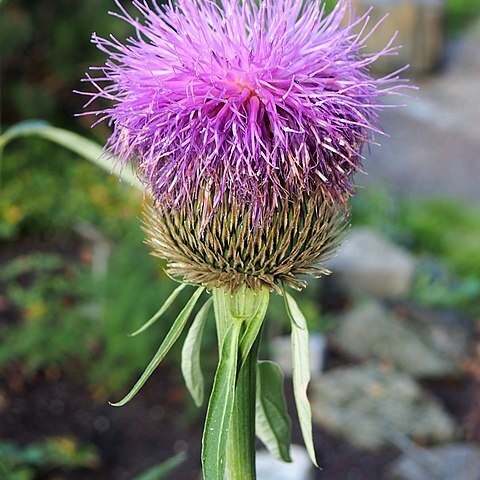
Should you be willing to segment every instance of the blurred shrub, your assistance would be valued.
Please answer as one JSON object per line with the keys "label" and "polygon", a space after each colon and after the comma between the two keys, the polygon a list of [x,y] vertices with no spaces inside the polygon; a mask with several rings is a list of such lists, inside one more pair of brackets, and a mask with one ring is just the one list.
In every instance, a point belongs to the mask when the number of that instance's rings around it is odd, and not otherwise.
{"label": "blurred shrub", "polygon": [[[64,473],[79,470],[97,470],[101,463],[97,450],[93,445],[81,444],[74,438],[69,436],[52,437],[20,447],[16,443],[8,441],[0,441],[0,475],[3,480],[30,480],[50,478],[57,479],[67,478]],[[170,477],[175,470],[186,460],[186,454],[182,452],[135,477],[135,480],[164,480]]]}
{"label": "blurred shrub", "polygon": [[80,110],[84,99],[77,95],[72,95],[72,89],[80,87],[80,79],[91,64],[103,64],[105,58],[89,41],[92,32],[95,31],[102,35],[114,34],[121,38],[132,31],[128,25],[107,14],[108,10],[116,9],[113,0],[70,0],[66,2],[59,0],[4,0],[0,20],[0,39],[2,46],[2,69],[4,77],[2,101],[3,121],[8,125],[25,118],[42,118],[60,126],[72,126],[72,115]]}
{"label": "blurred shrub", "polygon": [[354,198],[352,204],[353,211],[352,218],[354,223],[361,224],[370,224],[387,234],[396,241],[419,254],[428,253],[440,258],[457,273],[466,276],[472,275],[480,277],[480,250],[477,245],[480,237],[480,210],[477,205],[452,199],[436,198],[400,198],[379,189],[371,189],[360,193]]}
{"label": "blurred shrub", "polygon": [[70,307],[79,299],[79,286],[75,280],[78,274],[76,266],[57,255],[41,253],[32,254],[18,257],[3,266],[0,276],[0,280],[5,286],[6,297],[19,313],[19,322],[14,324],[2,324],[0,331],[2,347],[0,351],[0,367],[13,360],[20,360],[26,372],[31,373],[42,367],[53,365],[59,367],[76,358],[82,360],[88,356],[88,339],[92,332],[92,327],[84,322],[80,314]]}
{"label": "blurred shrub", "polygon": [[[148,333],[132,338],[126,335],[140,326],[155,313],[174,288],[171,281],[162,281],[154,261],[143,244],[140,228],[137,223],[129,235],[113,250],[109,263],[109,268],[106,277],[94,279],[89,265],[82,265],[75,256],[34,251],[15,258],[4,265],[0,273],[0,281],[5,287],[6,297],[18,313],[16,321],[0,324],[0,368],[12,361],[19,361],[25,374],[31,374],[41,369],[53,366],[62,370],[80,372],[92,386],[95,395],[99,397],[109,396],[121,389],[125,389],[144,368],[163,339],[182,303],[182,298],[164,318],[153,326]],[[178,361],[178,353],[169,357],[172,362]]]}
{"label": "blurred shrub", "polygon": [[41,236],[71,234],[73,225],[83,220],[98,226],[109,238],[121,238],[128,228],[128,221],[140,213],[140,194],[127,185],[121,184],[116,177],[108,175],[97,167],[80,159],[75,155],[44,140],[32,138],[27,140],[22,140],[7,147],[0,164],[0,184],[2,193],[0,197],[0,240],[14,239],[20,236],[30,235]]}
{"label": "blurred shrub", "polygon": [[21,447],[12,442],[0,441],[0,474],[2,479],[11,480],[33,480],[54,470],[69,471],[80,468],[93,470],[99,466],[100,460],[94,447],[90,445],[81,445],[73,437],[55,437]]}
{"label": "blurred shrub", "polygon": [[480,0],[446,0],[446,17],[447,31],[450,33],[460,33],[473,19],[480,17]]}
{"label": "blurred shrub", "polygon": [[462,310],[480,319],[480,276],[475,276],[459,277],[452,275],[447,271],[439,272],[437,265],[430,263],[428,259],[421,262],[418,268],[411,296],[413,301],[418,304],[433,306],[441,308]]}

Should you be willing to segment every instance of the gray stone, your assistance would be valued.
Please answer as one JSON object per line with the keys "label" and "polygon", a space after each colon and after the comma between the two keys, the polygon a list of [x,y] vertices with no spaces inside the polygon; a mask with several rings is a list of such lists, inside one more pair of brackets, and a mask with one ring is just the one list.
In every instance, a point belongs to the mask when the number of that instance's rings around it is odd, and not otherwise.
{"label": "gray stone", "polygon": [[369,8],[373,6],[370,16],[371,26],[375,24],[388,14],[389,15],[367,41],[367,51],[373,53],[380,51],[385,47],[398,30],[398,34],[394,44],[403,46],[397,51],[397,55],[383,57],[372,66],[376,72],[390,72],[410,64],[409,75],[428,73],[435,69],[441,62],[444,52],[444,31],[443,27],[444,5],[444,0],[354,0],[354,4],[360,14],[366,13]]}
{"label": "gray stone", "polygon": [[460,76],[461,71],[467,75],[471,74],[478,75],[480,68],[480,56],[478,52],[478,49],[480,45],[480,17],[477,17],[462,36],[456,39],[452,44],[449,50],[450,51],[448,66],[452,74]]}
{"label": "gray stone", "polygon": [[475,343],[475,322],[471,319],[454,310],[448,310],[434,309],[410,305],[404,307],[403,313],[404,317],[404,323],[408,325],[414,324],[421,333],[421,336],[428,341],[428,343],[440,353],[444,359],[448,359],[460,365],[472,354]]}
{"label": "gray stone", "polygon": [[291,445],[291,453],[292,463],[287,463],[276,460],[267,450],[258,451],[256,457],[257,480],[311,480],[312,464],[307,452],[303,447],[296,445]]}
{"label": "gray stone", "polygon": [[[452,375],[458,373],[459,369],[456,363],[446,357],[419,328],[390,312],[377,303],[372,301],[361,305],[347,312],[339,321],[338,328],[333,337],[334,341],[347,353],[352,356],[362,358],[375,358],[391,362],[399,369],[418,377],[428,377],[432,378]],[[438,341],[446,343],[444,338],[439,335]]]}
{"label": "gray stone", "polygon": [[454,444],[446,445],[425,450],[418,449],[414,455],[404,455],[394,463],[391,469],[391,478],[397,480],[480,480],[480,447],[472,444],[460,444]]}
{"label": "gray stone", "polygon": [[412,439],[440,442],[451,441],[455,436],[457,427],[454,421],[436,399],[426,394],[412,378],[391,368],[374,363],[361,366],[333,369],[312,382],[311,399],[314,421],[330,431],[343,437],[356,446],[368,449],[375,449],[390,444],[390,433],[393,429]]}
{"label": "gray stone", "polygon": [[332,279],[348,288],[381,297],[395,297],[406,295],[410,290],[415,273],[416,263],[414,257],[407,251],[394,244],[378,233],[368,228],[354,228],[349,233],[337,256],[327,263],[327,267],[333,272]]}
{"label": "gray stone", "polygon": [[[289,377],[292,375],[292,359],[291,336],[280,336],[273,338],[270,342],[272,360],[279,365],[285,375]],[[309,349],[310,370],[312,377],[319,376],[323,369],[327,344],[327,340],[322,334],[314,333],[310,333],[309,338]]]}

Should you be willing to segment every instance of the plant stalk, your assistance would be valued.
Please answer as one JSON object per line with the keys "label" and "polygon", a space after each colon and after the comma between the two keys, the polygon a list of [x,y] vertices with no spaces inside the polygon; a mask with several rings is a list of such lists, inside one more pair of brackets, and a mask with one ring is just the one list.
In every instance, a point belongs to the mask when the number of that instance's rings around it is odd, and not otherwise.
{"label": "plant stalk", "polygon": [[[241,339],[238,354],[239,361],[235,389],[235,399],[229,428],[226,453],[226,480],[256,480],[255,455],[255,421],[256,399],[256,374],[259,348],[262,326],[268,302],[268,291],[255,292],[243,286],[237,293],[232,294],[224,290],[213,290],[215,313],[219,346],[222,345],[225,334],[231,322],[243,322],[243,335]],[[255,324],[258,328],[253,328]]]}
{"label": "plant stalk", "polygon": [[255,451],[255,428],[256,394],[256,372],[260,339],[260,333],[256,341],[246,359],[239,372],[236,386],[234,407],[228,439],[226,460],[227,476],[227,480],[256,480]]}

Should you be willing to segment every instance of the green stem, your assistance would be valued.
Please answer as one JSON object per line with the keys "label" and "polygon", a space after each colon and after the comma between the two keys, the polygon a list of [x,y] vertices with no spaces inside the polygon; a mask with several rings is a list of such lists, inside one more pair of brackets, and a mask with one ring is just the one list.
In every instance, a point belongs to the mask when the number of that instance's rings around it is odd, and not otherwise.
{"label": "green stem", "polygon": [[255,463],[255,418],[256,396],[256,372],[262,325],[268,304],[269,294],[267,290],[255,292],[243,286],[237,293],[232,295],[227,290],[217,289],[213,291],[215,313],[219,346],[222,345],[227,331],[232,322],[242,322],[243,326],[238,355],[238,370],[235,387],[235,399],[229,427],[226,454],[226,468],[228,480],[255,480],[256,476]]}
{"label": "green stem", "polygon": [[228,440],[226,460],[227,472],[227,480],[256,480],[255,455],[255,417],[256,395],[256,371],[260,338],[260,333],[253,346],[244,363],[241,367],[238,375],[235,393],[235,400]]}

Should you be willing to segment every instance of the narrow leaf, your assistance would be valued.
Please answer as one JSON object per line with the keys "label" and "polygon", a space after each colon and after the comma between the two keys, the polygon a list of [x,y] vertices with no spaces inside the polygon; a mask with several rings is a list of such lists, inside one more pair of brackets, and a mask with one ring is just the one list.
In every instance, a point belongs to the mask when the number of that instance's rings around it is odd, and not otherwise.
{"label": "narrow leaf", "polygon": [[290,454],[291,432],[291,421],[287,409],[287,405],[284,392],[284,377],[280,368],[276,363],[269,361],[259,361],[257,367],[256,419],[256,433],[258,437],[268,449],[273,456],[279,460],[287,462],[291,462]]}
{"label": "narrow leaf", "polygon": [[227,326],[229,323],[229,316],[226,299],[228,294],[222,289],[215,288],[212,291],[213,300],[217,332],[218,350],[221,353],[224,338],[226,334],[227,330]]}
{"label": "narrow leaf", "polygon": [[120,401],[115,403],[111,403],[112,406],[122,406],[129,402],[138,392],[161,362],[171,348],[182,332],[189,317],[194,307],[200,296],[204,292],[204,287],[199,287],[193,294],[192,296],[180,313],[165,338],[155,355],[140,378],[128,394]]}
{"label": "narrow leaf", "polygon": [[204,380],[200,365],[200,352],[202,336],[208,313],[214,298],[209,298],[198,312],[189,330],[182,349],[181,362],[181,368],[186,385],[196,405],[201,406],[203,402],[204,390]]}
{"label": "narrow leaf", "polygon": [[[296,327],[301,329],[302,327],[296,323],[296,322],[295,318],[292,317],[287,304],[285,303],[285,304],[287,311],[288,317],[289,315],[290,322],[293,322]],[[287,294],[285,286],[283,282],[281,284],[281,288],[283,293],[284,301],[286,302],[286,296]]]}
{"label": "narrow leaf", "polygon": [[[113,173],[113,167],[116,163],[116,160],[104,154],[103,148],[97,143],[77,134],[64,129],[53,127],[46,122],[30,120],[14,125],[3,133],[0,137],[0,151],[8,143],[13,140],[18,138],[32,136],[37,136],[53,142],[70,150],[100,167],[109,173]],[[121,170],[121,176],[124,180],[142,191],[144,190],[143,186],[134,174],[127,169]]]}
{"label": "narrow leaf", "polygon": [[128,336],[135,336],[144,331],[156,322],[168,309],[172,304],[176,298],[179,294],[187,285],[182,283],[176,288],[164,303],[160,309],[141,327]]}
{"label": "narrow leaf", "polygon": [[228,434],[233,408],[235,396],[235,383],[237,370],[239,337],[241,329],[241,322],[233,322],[227,332],[224,340],[207,411],[202,441],[202,463],[204,480],[224,480],[226,450]]}
{"label": "narrow leaf", "polygon": [[241,362],[243,364],[251,349],[253,344],[258,336],[264,321],[269,302],[269,292],[266,288],[256,292],[255,300],[257,303],[257,308],[252,318],[246,320],[246,328],[243,334],[240,342]]}
{"label": "narrow leaf", "polygon": [[284,298],[286,310],[291,321],[292,331],[292,361],[293,369],[292,374],[294,394],[300,426],[307,451],[314,465],[318,466],[316,458],[313,440],[312,421],[312,416],[311,407],[307,395],[307,389],[310,381],[309,352],[309,337],[307,323],[305,318],[292,296],[284,291]]}

